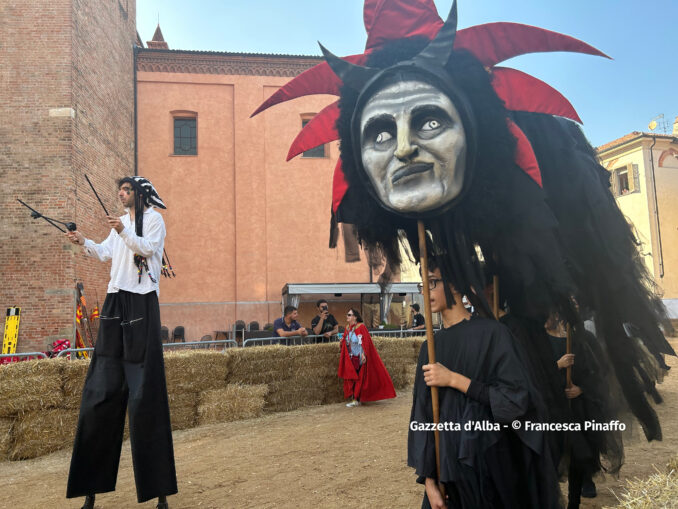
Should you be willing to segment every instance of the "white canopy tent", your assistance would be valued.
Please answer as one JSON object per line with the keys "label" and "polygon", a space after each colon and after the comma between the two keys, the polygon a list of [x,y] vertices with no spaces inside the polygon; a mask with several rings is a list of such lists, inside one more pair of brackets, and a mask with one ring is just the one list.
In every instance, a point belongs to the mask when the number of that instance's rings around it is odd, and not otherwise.
{"label": "white canopy tent", "polygon": [[379,296],[381,322],[385,322],[394,295],[403,296],[410,295],[411,302],[419,302],[423,307],[423,300],[417,287],[418,283],[412,282],[394,282],[383,287],[378,283],[287,283],[282,290],[282,306],[290,305],[298,307],[301,302],[310,302],[323,298],[329,301],[345,296],[358,296],[361,303],[365,295]]}

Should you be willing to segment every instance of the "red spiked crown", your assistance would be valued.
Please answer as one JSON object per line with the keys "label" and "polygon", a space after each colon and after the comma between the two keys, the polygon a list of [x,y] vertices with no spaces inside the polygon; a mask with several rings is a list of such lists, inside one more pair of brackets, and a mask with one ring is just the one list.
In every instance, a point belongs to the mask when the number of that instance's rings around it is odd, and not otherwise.
{"label": "red spiked crown", "polygon": [[[531,112],[561,116],[582,123],[572,105],[561,93],[537,78],[517,70],[496,65],[510,58],[528,53],[564,51],[609,57],[592,46],[569,36],[532,26],[514,23],[496,22],[471,27],[457,31],[453,45],[453,49],[466,49],[484,65],[490,74],[493,88],[508,110]],[[361,54],[344,57],[345,61],[359,66],[364,64],[371,52],[392,40],[421,36],[433,40],[444,25],[432,0],[365,0],[363,19],[368,36],[365,51]],[[277,104],[307,95],[322,94],[338,95],[342,82],[327,62],[322,62],[297,76],[273,94],[257,108],[252,117]],[[287,156],[288,161],[303,152],[339,138],[336,126],[339,110],[338,101],[327,106],[308,122],[292,143]],[[517,143],[515,162],[541,187],[541,174],[529,140],[516,124],[507,119],[509,128]],[[335,169],[333,181],[332,210],[336,212],[348,188],[339,160]]]}

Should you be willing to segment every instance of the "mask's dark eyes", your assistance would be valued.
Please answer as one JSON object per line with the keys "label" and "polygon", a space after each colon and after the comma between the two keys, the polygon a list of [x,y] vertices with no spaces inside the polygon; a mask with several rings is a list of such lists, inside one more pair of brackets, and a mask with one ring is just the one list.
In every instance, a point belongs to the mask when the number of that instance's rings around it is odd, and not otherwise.
{"label": "mask's dark eyes", "polygon": [[421,127],[422,132],[423,131],[433,131],[442,127],[442,123],[439,121],[435,119],[430,119],[426,121],[425,121]]}
{"label": "mask's dark eyes", "polygon": [[397,129],[393,118],[389,115],[381,115],[377,117],[369,120],[363,130],[363,138],[365,146],[369,146],[374,149],[381,150],[385,149],[391,144],[387,143],[395,138]]}
{"label": "mask's dark eyes", "polygon": [[385,131],[378,133],[375,139],[375,144],[380,144],[385,142],[393,138],[392,134],[386,131]]}

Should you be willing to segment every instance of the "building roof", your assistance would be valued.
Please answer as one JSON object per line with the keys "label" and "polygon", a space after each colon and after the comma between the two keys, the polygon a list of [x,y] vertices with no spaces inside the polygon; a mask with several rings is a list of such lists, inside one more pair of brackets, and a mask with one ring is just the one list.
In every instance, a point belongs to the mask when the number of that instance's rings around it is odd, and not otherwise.
{"label": "building roof", "polygon": [[159,49],[169,49],[167,42],[165,41],[159,24],[158,24],[151,41],[147,41],[148,48]]}
{"label": "building roof", "polygon": [[600,146],[596,148],[597,152],[603,152],[616,147],[624,144],[638,138],[652,138],[671,139],[675,139],[675,136],[666,134],[648,133],[637,131],[633,131],[633,132],[607,143]]}
{"label": "building roof", "polygon": [[137,54],[137,71],[201,74],[274,76],[293,77],[323,61],[322,56],[246,53],[160,49],[151,47],[149,42],[149,48],[140,48]]}
{"label": "building roof", "polygon": [[153,36],[152,41],[159,42],[165,42],[163,36],[161,29],[159,24],[158,24]]}
{"label": "building roof", "polygon": [[166,53],[179,56],[180,55],[205,55],[212,56],[235,57],[252,57],[259,58],[310,59],[319,61],[324,61],[324,57],[320,55],[287,54],[277,53],[258,53],[236,52],[232,52],[205,50],[191,50],[144,48],[144,51],[152,53]]}

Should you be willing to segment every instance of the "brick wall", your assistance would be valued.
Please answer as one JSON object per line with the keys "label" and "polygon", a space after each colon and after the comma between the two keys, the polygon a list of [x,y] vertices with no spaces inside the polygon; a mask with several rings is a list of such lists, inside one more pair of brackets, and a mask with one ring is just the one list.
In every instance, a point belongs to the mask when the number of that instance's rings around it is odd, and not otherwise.
{"label": "brick wall", "polygon": [[45,350],[47,344],[57,338],[74,336],[74,282],[81,280],[92,298],[95,288],[103,301],[109,266],[84,259],[77,248],[64,241],[62,234],[42,220],[33,220],[16,199],[22,199],[48,216],[76,222],[84,235],[100,240],[107,234],[102,213],[83,176],[86,171],[114,210],[114,179],[133,170],[133,61],[132,44],[135,32],[135,0],[31,0],[6,0],[0,8],[3,24],[0,36],[3,58],[0,74],[3,92],[0,96],[0,183],[0,310],[19,305],[22,309],[18,351]]}

